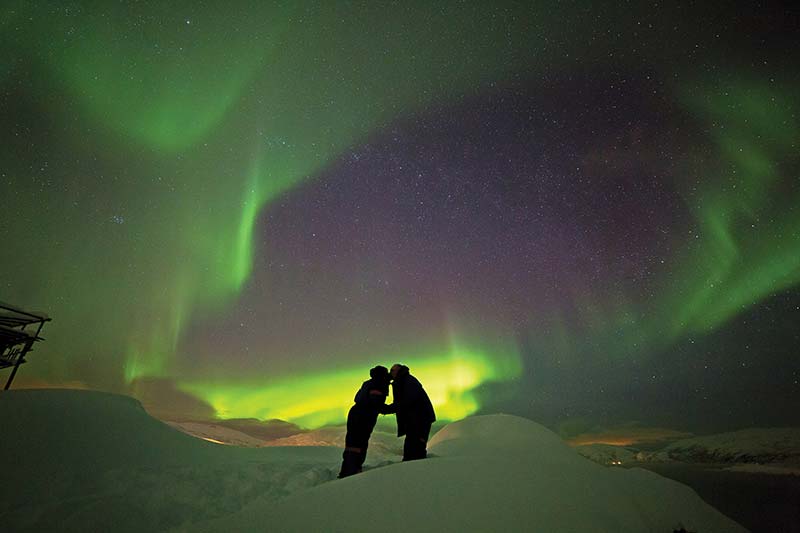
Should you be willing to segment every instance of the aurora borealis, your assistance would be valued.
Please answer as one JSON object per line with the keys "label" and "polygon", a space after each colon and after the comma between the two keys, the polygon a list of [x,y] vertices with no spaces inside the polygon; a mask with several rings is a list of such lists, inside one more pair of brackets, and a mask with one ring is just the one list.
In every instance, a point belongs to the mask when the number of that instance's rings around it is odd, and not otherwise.
{"label": "aurora borealis", "polygon": [[435,3],[417,2],[153,3],[11,2],[0,8],[0,60],[2,300],[51,314],[43,343],[19,374],[20,385],[81,383],[87,387],[133,394],[147,381],[193,397],[222,417],[282,418],[311,428],[340,421],[370,366],[405,361],[426,386],[445,420],[480,412],[511,411],[555,426],[582,428],[641,419],[686,430],[800,422],[800,409],[776,409],[776,405],[800,405],[800,154],[800,71],[796,63],[800,15],[782,7],[680,6],[602,6],[579,2]]}

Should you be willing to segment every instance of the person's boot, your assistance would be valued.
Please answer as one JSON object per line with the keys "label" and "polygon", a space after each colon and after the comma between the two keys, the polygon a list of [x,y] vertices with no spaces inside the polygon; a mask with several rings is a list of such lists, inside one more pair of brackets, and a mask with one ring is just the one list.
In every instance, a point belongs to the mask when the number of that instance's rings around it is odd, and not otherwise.
{"label": "person's boot", "polygon": [[427,442],[424,438],[413,436],[407,436],[404,445],[404,450],[403,461],[407,461],[425,459],[427,455],[426,446]]}
{"label": "person's boot", "polygon": [[354,448],[346,448],[343,454],[343,460],[341,469],[338,478],[342,478],[359,473],[361,470],[361,462],[362,462],[360,449]]}

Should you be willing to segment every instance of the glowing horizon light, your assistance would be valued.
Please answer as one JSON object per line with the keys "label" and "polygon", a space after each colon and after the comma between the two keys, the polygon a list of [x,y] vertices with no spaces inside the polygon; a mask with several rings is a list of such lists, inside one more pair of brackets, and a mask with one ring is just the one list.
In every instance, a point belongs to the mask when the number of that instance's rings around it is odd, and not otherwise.
{"label": "glowing horizon light", "polygon": [[228,444],[219,440],[208,437],[200,437],[201,439],[215,444],[224,445],[228,445]]}
{"label": "glowing horizon light", "polygon": [[[362,382],[367,379],[369,365],[362,366],[318,374],[283,378],[277,381],[258,383],[182,383],[179,388],[208,402],[215,410],[218,418],[234,418],[281,419],[310,429],[344,422],[356,391]],[[478,386],[489,381],[513,379],[521,373],[521,366],[518,351],[509,349],[493,352],[491,357],[478,350],[458,346],[445,356],[428,355],[406,358],[381,357],[389,361],[399,360],[408,365],[412,374],[420,380],[434,405],[438,420],[447,421],[458,420],[476,412],[481,407],[474,391]]]}

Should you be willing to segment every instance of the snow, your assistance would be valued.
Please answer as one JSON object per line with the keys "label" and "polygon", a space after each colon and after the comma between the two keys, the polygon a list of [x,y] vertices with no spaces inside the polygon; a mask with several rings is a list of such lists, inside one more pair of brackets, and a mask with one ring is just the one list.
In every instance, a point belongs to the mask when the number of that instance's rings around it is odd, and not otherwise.
{"label": "snow", "polygon": [[639,463],[667,463],[676,462],[706,465],[718,468],[724,465],[731,465],[724,470],[754,473],[800,475],[800,428],[750,428],[733,432],[679,439],[656,450],[638,450],[632,447],[598,444],[574,446],[576,452],[597,463],[606,465]]}
{"label": "snow", "polygon": [[165,423],[178,430],[193,436],[212,442],[242,447],[259,447],[264,446],[265,441],[248,434],[241,431],[217,424],[197,422],[178,422],[166,421]]}
{"label": "snow", "polygon": [[665,448],[653,459],[672,460],[679,460],[687,462],[724,463],[784,463],[800,466],[800,428],[751,428],[737,431],[676,441]]}
{"label": "snow", "polygon": [[[522,418],[500,415],[473,417],[446,426],[431,439],[429,460],[387,464],[383,455],[396,451],[401,441],[379,433],[367,462],[373,468],[345,480],[336,480],[341,454],[340,447],[278,447],[246,448],[218,445],[186,435],[150,417],[134,399],[100,392],[61,390],[23,390],[0,393],[0,452],[6,460],[0,492],[0,517],[5,531],[79,530],[84,531],[354,531],[377,530],[462,531],[466,530],[543,531],[670,531],[681,526],[704,533],[744,531],[740,527],[703,502],[690,488],[641,469],[608,468],[584,459],[546,428]],[[341,427],[296,435],[314,443],[339,442]]]}
{"label": "snow", "polygon": [[590,444],[588,445],[579,445],[572,448],[582,456],[599,464],[608,465],[620,465],[636,461],[636,451],[620,446],[605,444]]}
{"label": "snow", "polygon": [[745,531],[741,527],[708,506],[688,487],[641,469],[625,470],[602,467],[581,457],[547,429],[526,419],[503,415],[490,415],[470,418],[448,425],[433,437],[429,451],[436,456],[424,461],[395,464],[367,471],[360,475],[315,487],[276,502],[254,502],[235,515],[206,524],[205,532],[225,529],[247,531],[268,524],[271,531],[389,531],[413,530],[424,531],[667,531],[681,527],[705,533]]}
{"label": "snow", "polygon": [[756,473],[774,475],[787,475],[800,476],[800,467],[797,467],[782,465],[760,464],[744,463],[723,468],[723,470],[735,472]]}
{"label": "snow", "polygon": [[[202,438],[217,436],[228,443],[225,439],[229,436],[243,440],[247,444],[235,444],[255,447],[260,446],[269,441],[309,431],[294,424],[276,419],[263,421],[253,418],[241,418],[223,419],[213,418],[208,414],[196,409],[192,413],[193,407],[190,402],[180,403],[186,397],[181,394],[176,396],[168,394],[139,395],[141,386],[133,396],[141,402],[146,412],[152,416],[187,434]],[[174,409],[154,404],[159,401],[164,402],[170,402]],[[246,439],[241,434],[247,435]]]}
{"label": "snow", "polygon": [[42,531],[65,530],[98,531],[160,531],[233,513],[252,500],[276,500],[294,492],[334,479],[342,451],[334,448],[242,448],[215,444],[183,434],[149,416],[137,401],[127,397],[90,391],[62,390],[13,390],[0,393],[0,454],[4,459],[0,497],[0,514],[4,531]]}
{"label": "snow", "polygon": [[[233,429],[225,420],[218,423],[192,421],[182,422],[167,421],[164,423],[189,435],[213,442],[243,447],[314,447],[331,447],[343,449],[345,444],[346,426],[330,426],[312,430],[295,429],[295,433],[281,437],[264,439],[252,434],[251,428],[258,430],[261,429],[254,425],[245,425],[237,424],[242,430]],[[395,434],[376,429],[370,437],[367,466],[399,461],[402,452],[402,440],[398,439]]]}
{"label": "snow", "polygon": [[[266,446],[328,446],[343,449],[345,443],[346,427],[342,426],[328,427],[265,442]],[[402,439],[398,439],[395,433],[391,433],[375,430],[372,434],[369,442],[366,466],[399,461],[402,455]]]}

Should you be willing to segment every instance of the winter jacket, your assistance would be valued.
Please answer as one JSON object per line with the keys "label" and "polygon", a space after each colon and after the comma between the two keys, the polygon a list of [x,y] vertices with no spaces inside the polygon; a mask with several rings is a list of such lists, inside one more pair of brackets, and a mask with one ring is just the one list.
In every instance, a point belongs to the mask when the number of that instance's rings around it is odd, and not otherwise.
{"label": "winter jacket", "polygon": [[402,436],[408,433],[419,433],[430,429],[430,425],[436,420],[435,413],[431,402],[426,392],[418,380],[410,374],[407,367],[402,367],[392,383],[393,395],[393,404],[386,406],[383,410],[383,414],[396,413],[398,436]]}
{"label": "winter jacket", "polygon": [[351,408],[348,414],[347,423],[348,433],[353,432],[361,436],[369,437],[377,421],[378,414],[385,409],[385,401],[388,394],[388,383],[373,379],[364,382],[354,397],[354,404]]}

